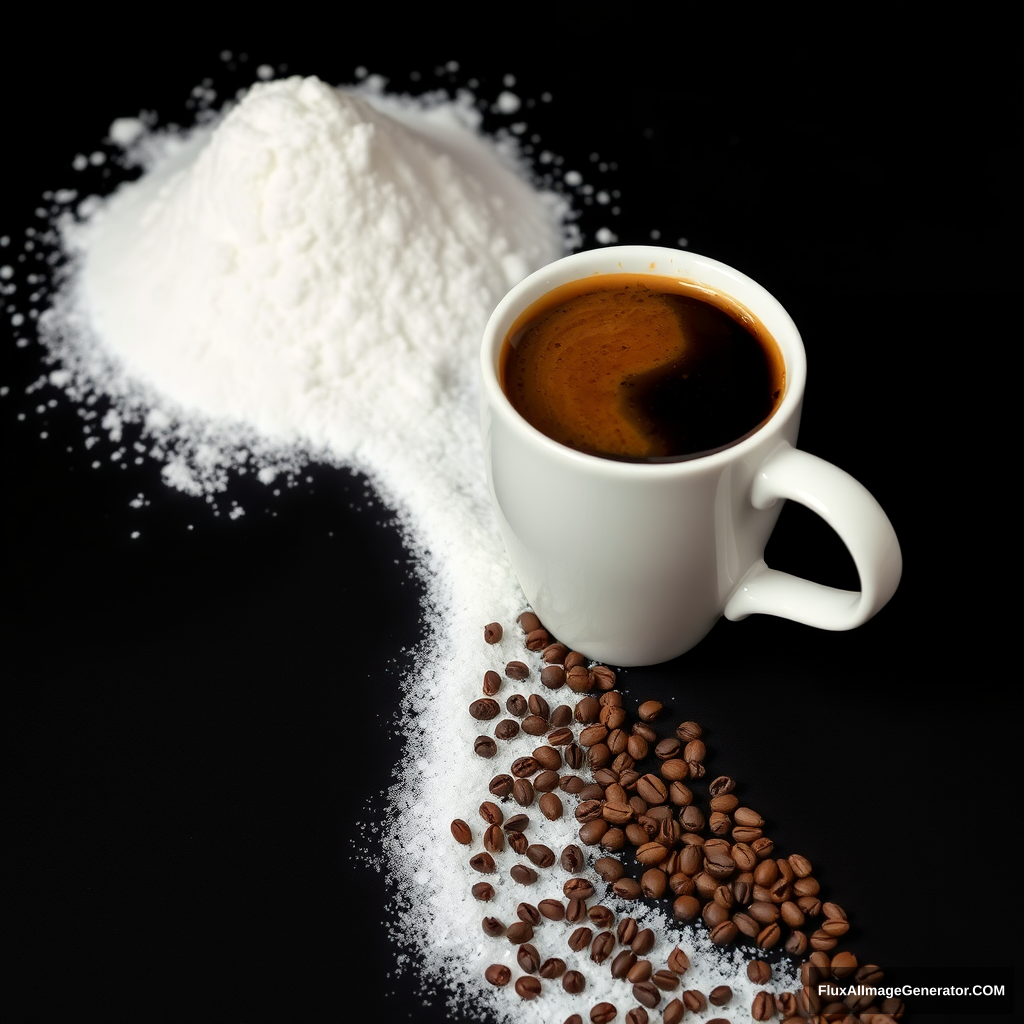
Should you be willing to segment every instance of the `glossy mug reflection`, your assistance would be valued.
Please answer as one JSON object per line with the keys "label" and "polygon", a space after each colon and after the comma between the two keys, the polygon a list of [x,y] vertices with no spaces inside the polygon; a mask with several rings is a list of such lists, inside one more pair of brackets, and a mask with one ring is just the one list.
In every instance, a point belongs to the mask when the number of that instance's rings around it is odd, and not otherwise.
{"label": "glossy mug reflection", "polygon": [[[726,265],[692,253],[652,246],[623,246],[577,253],[541,269],[513,288],[493,312],[485,329],[481,355],[481,418],[490,493],[509,557],[528,601],[554,636],[594,659],[623,666],[659,663],[679,655],[700,641],[723,614],[732,620],[765,612],[827,629],[850,629],[874,615],[895,593],[902,567],[899,545],[886,515],[866,489],[844,471],[796,448],[807,366],[798,329],[780,304],[760,285]],[[802,502],[823,517],[844,541],[858,570],[861,590],[854,592],[827,587],[766,567],[763,552],[786,497]],[[519,366],[516,345],[540,350],[537,361]],[[686,362],[697,338],[703,348],[696,364]],[[713,343],[717,337],[731,351],[727,360]],[[723,407],[732,410],[721,422],[712,422]],[[581,380],[597,390],[579,394]]]}

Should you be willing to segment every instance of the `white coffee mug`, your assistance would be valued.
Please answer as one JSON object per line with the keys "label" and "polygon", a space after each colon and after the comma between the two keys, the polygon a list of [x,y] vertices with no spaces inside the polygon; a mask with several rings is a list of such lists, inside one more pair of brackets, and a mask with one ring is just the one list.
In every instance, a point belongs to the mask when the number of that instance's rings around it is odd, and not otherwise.
{"label": "white coffee mug", "polygon": [[[873,496],[846,472],[795,447],[805,387],[806,357],[797,327],[779,302],[754,280],[719,262],[690,252],[651,246],[621,246],[581,252],[559,260],[526,277],[500,301],[485,327],[481,355],[481,418],[488,484],[503,540],[527,601],[553,636],[593,660],[623,667],[656,664],[678,656],[696,645],[723,615],[735,621],[756,613],[772,614],[824,629],[845,630],[862,624],[881,609],[896,591],[902,572],[901,550],[890,522]],[[500,384],[499,358],[504,340],[520,315],[554,288],[595,274],[644,274],[685,279],[725,295],[749,309],[777,342],[785,361],[786,389],[773,416],[752,434],[729,448],[684,461],[645,463],[603,458],[564,446],[535,429],[512,407]],[[800,502],[822,517],[845,543],[859,573],[861,591],[838,590],[767,567],[762,555],[786,498]]]}

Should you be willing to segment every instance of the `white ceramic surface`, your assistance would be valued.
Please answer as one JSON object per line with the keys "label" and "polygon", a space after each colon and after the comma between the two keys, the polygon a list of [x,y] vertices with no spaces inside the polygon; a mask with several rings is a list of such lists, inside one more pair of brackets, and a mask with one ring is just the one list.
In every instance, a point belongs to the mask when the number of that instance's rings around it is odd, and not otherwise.
{"label": "white ceramic surface", "polygon": [[[825,629],[846,630],[862,624],[882,608],[895,592],[903,569],[899,545],[888,518],[870,493],[844,471],[795,447],[806,379],[806,357],[797,327],[778,301],[756,282],[720,262],[686,251],[650,246],[618,246],[572,254],[528,276],[499,303],[486,325],[481,352],[481,422],[490,492],[508,554],[529,603],[555,637],[594,660],[620,666],[655,664],[671,659],[697,644],[723,614],[734,621],[758,612],[780,616]],[[786,391],[773,417],[752,435],[728,449],[687,461],[646,464],[603,459],[565,447],[535,430],[514,410],[499,386],[498,363],[502,342],[518,315],[553,288],[590,275],[621,272],[677,276],[727,294],[749,309],[775,338],[786,360]],[[765,547],[786,498],[803,503],[827,521],[849,549],[860,577],[860,592],[839,590],[768,568],[763,559]]]}

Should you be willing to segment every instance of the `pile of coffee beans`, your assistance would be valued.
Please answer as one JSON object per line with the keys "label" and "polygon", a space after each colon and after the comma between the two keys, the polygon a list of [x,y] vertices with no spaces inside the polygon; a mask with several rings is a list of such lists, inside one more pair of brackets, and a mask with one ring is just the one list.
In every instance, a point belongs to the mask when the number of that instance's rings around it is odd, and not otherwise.
{"label": "pile of coffee beans", "polygon": [[[655,1010],[664,1024],[718,1007],[742,1020],[896,1021],[905,1017],[901,1000],[851,996],[844,1001],[822,1002],[817,985],[832,979],[876,987],[884,976],[879,968],[838,947],[850,928],[847,914],[839,904],[823,900],[811,863],[800,854],[779,855],[759,811],[743,803],[740,785],[730,776],[709,774],[702,726],[690,720],[663,727],[663,706],[653,699],[640,704],[633,716],[626,711],[614,669],[589,661],[551,637],[532,611],[519,616],[526,649],[533,654],[540,685],[536,692],[501,694],[532,676],[529,663],[517,659],[484,673],[481,696],[470,704],[469,715],[488,731],[477,736],[473,748],[480,757],[497,758],[502,743],[524,734],[537,740],[532,753],[516,757],[492,779],[475,828],[462,819],[451,822],[452,836],[463,846],[481,845],[468,862],[481,877],[471,892],[484,905],[495,896],[487,877],[498,871],[497,857],[512,853],[511,879],[524,886],[552,885],[555,866],[567,875],[559,891],[548,888],[518,905],[514,922],[483,915],[483,932],[516,945],[519,978],[504,964],[492,964],[484,974],[490,985],[513,987],[522,1000],[541,999],[548,984],[573,995],[585,991],[585,979],[558,955],[564,948],[587,957],[626,983],[636,1004],[625,1011],[626,1024],[647,1024]],[[793,992],[758,991],[749,1006],[736,1006],[730,986],[721,985],[706,993],[685,985],[690,959],[678,946],[659,964],[648,956],[655,944],[653,931],[597,902],[595,885],[580,873],[592,866],[620,907],[625,900],[669,901],[673,919],[705,928],[713,945],[750,948],[747,976],[755,986],[766,985],[774,974],[770,960],[783,956],[800,965],[800,988]],[[556,851],[530,837],[527,809],[536,806],[549,821],[574,815],[579,842]],[[603,1000],[589,1008],[590,1022],[615,1021],[619,1008]],[[500,622],[484,627],[484,641],[497,645],[505,634]],[[538,934],[550,921],[562,924],[556,938],[546,926],[542,944]],[[583,1024],[583,1017],[573,1013],[565,1024]]]}

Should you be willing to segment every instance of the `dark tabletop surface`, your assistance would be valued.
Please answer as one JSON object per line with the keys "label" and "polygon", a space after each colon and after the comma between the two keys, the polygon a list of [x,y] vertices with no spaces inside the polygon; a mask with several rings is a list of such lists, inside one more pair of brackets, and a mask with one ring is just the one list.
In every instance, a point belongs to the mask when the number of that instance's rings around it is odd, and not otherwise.
{"label": "dark tabletop surface", "polygon": [[[494,93],[507,72],[524,98],[551,91],[553,100],[529,119],[549,148],[579,162],[598,152],[620,197],[617,219],[582,221],[586,243],[607,222],[622,242],[679,241],[759,278],[789,309],[806,339],[810,376],[800,444],[860,478],[886,508],[904,548],[904,580],[890,604],[864,628],[836,635],[769,618],[722,624],[677,662],[624,674],[629,699],[656,696],[705,727],[709,745],[758,796],[778,844],[807,854],[856,923],[850,947],[885,967],[893,984],[1004,984],[1006,999],[927,1002],[911,1020],[1012,1019],[1019,903],[1012,823],[1019,781],[1012,603],[999,595],[1019,525],[1005,412],[1009,346],[1019,343],[1020,82],[999,21],[935,23],[898,38],[859,10],[857,22],[773,35],[636,11],[638,23],[513,25],[494,40],[452,45],[444,33],[413,54],[392,43],[393,24],[266,25],[226,31],[198,12],[193,26],[34,17],[34,28],[5,39],[4,188],[0,234],[22,239],[43,191],[67,185],[72,156],[95,149],[113,118],[149,109],[173,112],[204,77],[248,85],[259,62],[344,84],[360,64],[402,83],[451,59]],[[161,486],[158,466],[92,469],[75,408],[63,399],[41,414],[25,389],[41,372],[38,347],[17,349],[5,314],[0,379],[5,489],[2,765],[5,966],[0,984],[0,1014],[9,1024],[102,1022],[268,1024],[349,1020],[355,992],[387,1020],[446,1020],[392,973],[395,949],[385,935],[388,881],[358,860],[366,822],[402,751],[388,715],[401,685],[395,660],[419,635],[419,603],[399,539],[356,477],[320,466],[274,504],[275,515],[215,516],[207,503]],[[768,563],[840,586],[857,586],[846,551],[809,512],[789,505],[769,546]],[[249,57],[231,72],[220,51]]]}

